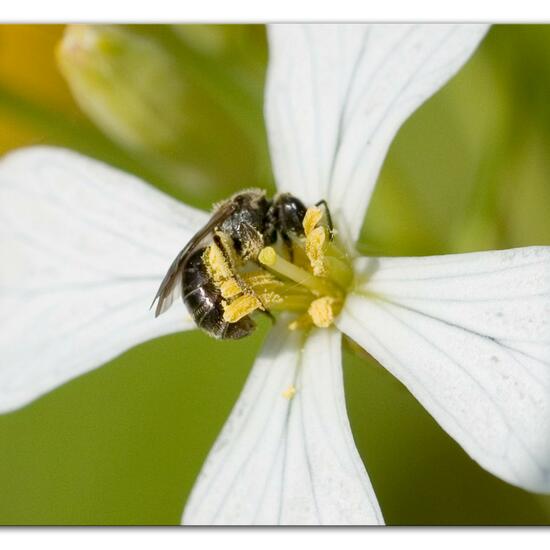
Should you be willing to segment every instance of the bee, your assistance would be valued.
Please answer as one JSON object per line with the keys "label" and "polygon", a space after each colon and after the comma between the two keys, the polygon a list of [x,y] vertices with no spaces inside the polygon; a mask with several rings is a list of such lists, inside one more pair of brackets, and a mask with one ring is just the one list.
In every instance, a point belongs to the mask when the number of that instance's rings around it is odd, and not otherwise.
{"label": "bee", "polygon": [[216,206],[212,216],[205,226],[195,234],[182,251],[177,255],[160,286],[153,302],[157,302],[155,313],[156,317],[165,312],[180,295],[196,325],[212,337],[219,339],[240,339],[252,333],[257,325],[248,314],[237,322],[229,323],[224,320],[223,296],[215,284],[204,262],[204,252],[214,241],[222,251],[227,248],[223,241],[228,239],[234,252],[243,262],[256,260],[261,249],[274,243],[279,235],[292,255],[291,235],[303,236],[304,232],[302,224],[306,211],[305,205],[297,198],[288,193],[280,194],[270,201],[262,190],[251,189],[237,194]]}

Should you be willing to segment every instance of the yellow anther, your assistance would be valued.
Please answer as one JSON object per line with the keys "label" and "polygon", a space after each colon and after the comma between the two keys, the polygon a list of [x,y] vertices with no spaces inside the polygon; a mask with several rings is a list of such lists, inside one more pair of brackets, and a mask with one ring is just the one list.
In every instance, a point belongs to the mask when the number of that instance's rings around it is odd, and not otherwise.
{"label": "yellow anther", "polygon": [[236,296],[242,292],[242,289],[234,278],[225,280],[220,284],[219,288],[223,298],[227,299],[232,298]]}
{"label": "yellow anther", "polygon": [[296,387],[294,385],[290,385],[288,388],[283,391],[281,395],[285,398],[289,400],[291,400],[295,395],[297,391]]}
{"label": "yellow anther", "polygon": [[317,227],[308,234],[306,240],[306,253],[309,259],[314,275],[322,277],[327,275],[327,267],[325,259],[326,253],[327,231],[322,227]]}
{"label": "yellow anther", "polygon": [[302,223],[304,230],[306,236],[308,236],[316,227],[321,220],[323,216],[321,209],[317,207],[311,207],[307,209],[307,210]]}
{"label": "yellow anther", "polygon": [[313,323],[318,327],[324,328],[328,327],[332,324],[335,317],[338,313],[339,306],[341,306],[341,301],[329,296],[325,296],[312,301],[308,309],[308,313],[311,318]]}
{"label": "yellow anther", "polygon": [[232,323],[236,322],[255,311],[257,309],[264,309],[259,299],[255,296],[247,294],[238,297],[230,303],[224,303],[224,321]]}
{"label": "yellow anther", "polygon": [[257,259],[263,264],[267,266],[274,266],[277,260],[277,255],[275,251],[272,247],[264,247],[261,251]]}

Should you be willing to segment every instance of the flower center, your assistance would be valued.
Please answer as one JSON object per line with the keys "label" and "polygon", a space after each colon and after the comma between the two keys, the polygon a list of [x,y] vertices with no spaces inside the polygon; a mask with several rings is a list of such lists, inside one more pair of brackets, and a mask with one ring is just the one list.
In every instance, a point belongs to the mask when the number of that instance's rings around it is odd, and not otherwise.
{"label": "flower center", "polygon": [[329,327],[342,308],[346,292],[353,278],[350,260],[334,231],[329,227],[325,212],[316,206],[307,210],[303,223],[304,235],[288,235],[289,239],[273,247],[269,246],[260,250],[252,270],[249,263],[237,270],[230,268],[236,264],[236,259],[229,258],[223,243],[223,234],[205,252],[204,259],[213,280],[224,298],[224,320],[233,323],[256,311],[291,311],[297,314],[289,325],[289,329],[306,329],[312,326]]}

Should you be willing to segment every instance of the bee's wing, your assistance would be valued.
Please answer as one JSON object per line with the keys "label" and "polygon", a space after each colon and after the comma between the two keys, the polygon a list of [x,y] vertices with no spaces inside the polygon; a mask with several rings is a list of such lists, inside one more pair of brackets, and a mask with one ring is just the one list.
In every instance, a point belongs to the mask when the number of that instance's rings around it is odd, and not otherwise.
{"label": "bee's wing", "polygon": [[206,225],[194,235],[182,251],[177,256],[168,270],[159,288],[151,305],[151,307],[157,302],[155,313],[155,317],[157,317],[169,309],[176,299],[180,298],[182,291],[182,280],[183,272],[187,258],[208,240],[215,229],[219,225],[236,210],[234,204],[227,202],[219,207],[214,213]]}

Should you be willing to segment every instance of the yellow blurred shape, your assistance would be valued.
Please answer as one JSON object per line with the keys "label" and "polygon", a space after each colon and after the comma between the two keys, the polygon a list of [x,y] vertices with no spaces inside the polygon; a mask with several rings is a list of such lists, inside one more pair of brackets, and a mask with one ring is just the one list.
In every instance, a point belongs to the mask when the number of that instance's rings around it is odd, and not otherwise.
{"label": "yellow blurred shape", "polygon": [[69,90],[57,67],[54,53],[56,45],[61,38],[64,29],[64,25],[0,25],[0,82],[14,91],[40,102],[51,104],[59,109],[76,109],[73,101]]}
{"label": "yellow blurred shape", "polygon": [[[47,105],[58,111],[63,111],[75,114],[79,112],[67,86],[57,67],[54,53],[55,47],[62,35],[64,25],[22,25],[2,24],[0,28],[0,86],[38,103]],[[14,148],[45,141],[44,136],[26,124],[22,124],[5,109],[0,109],[0,154]]]}

